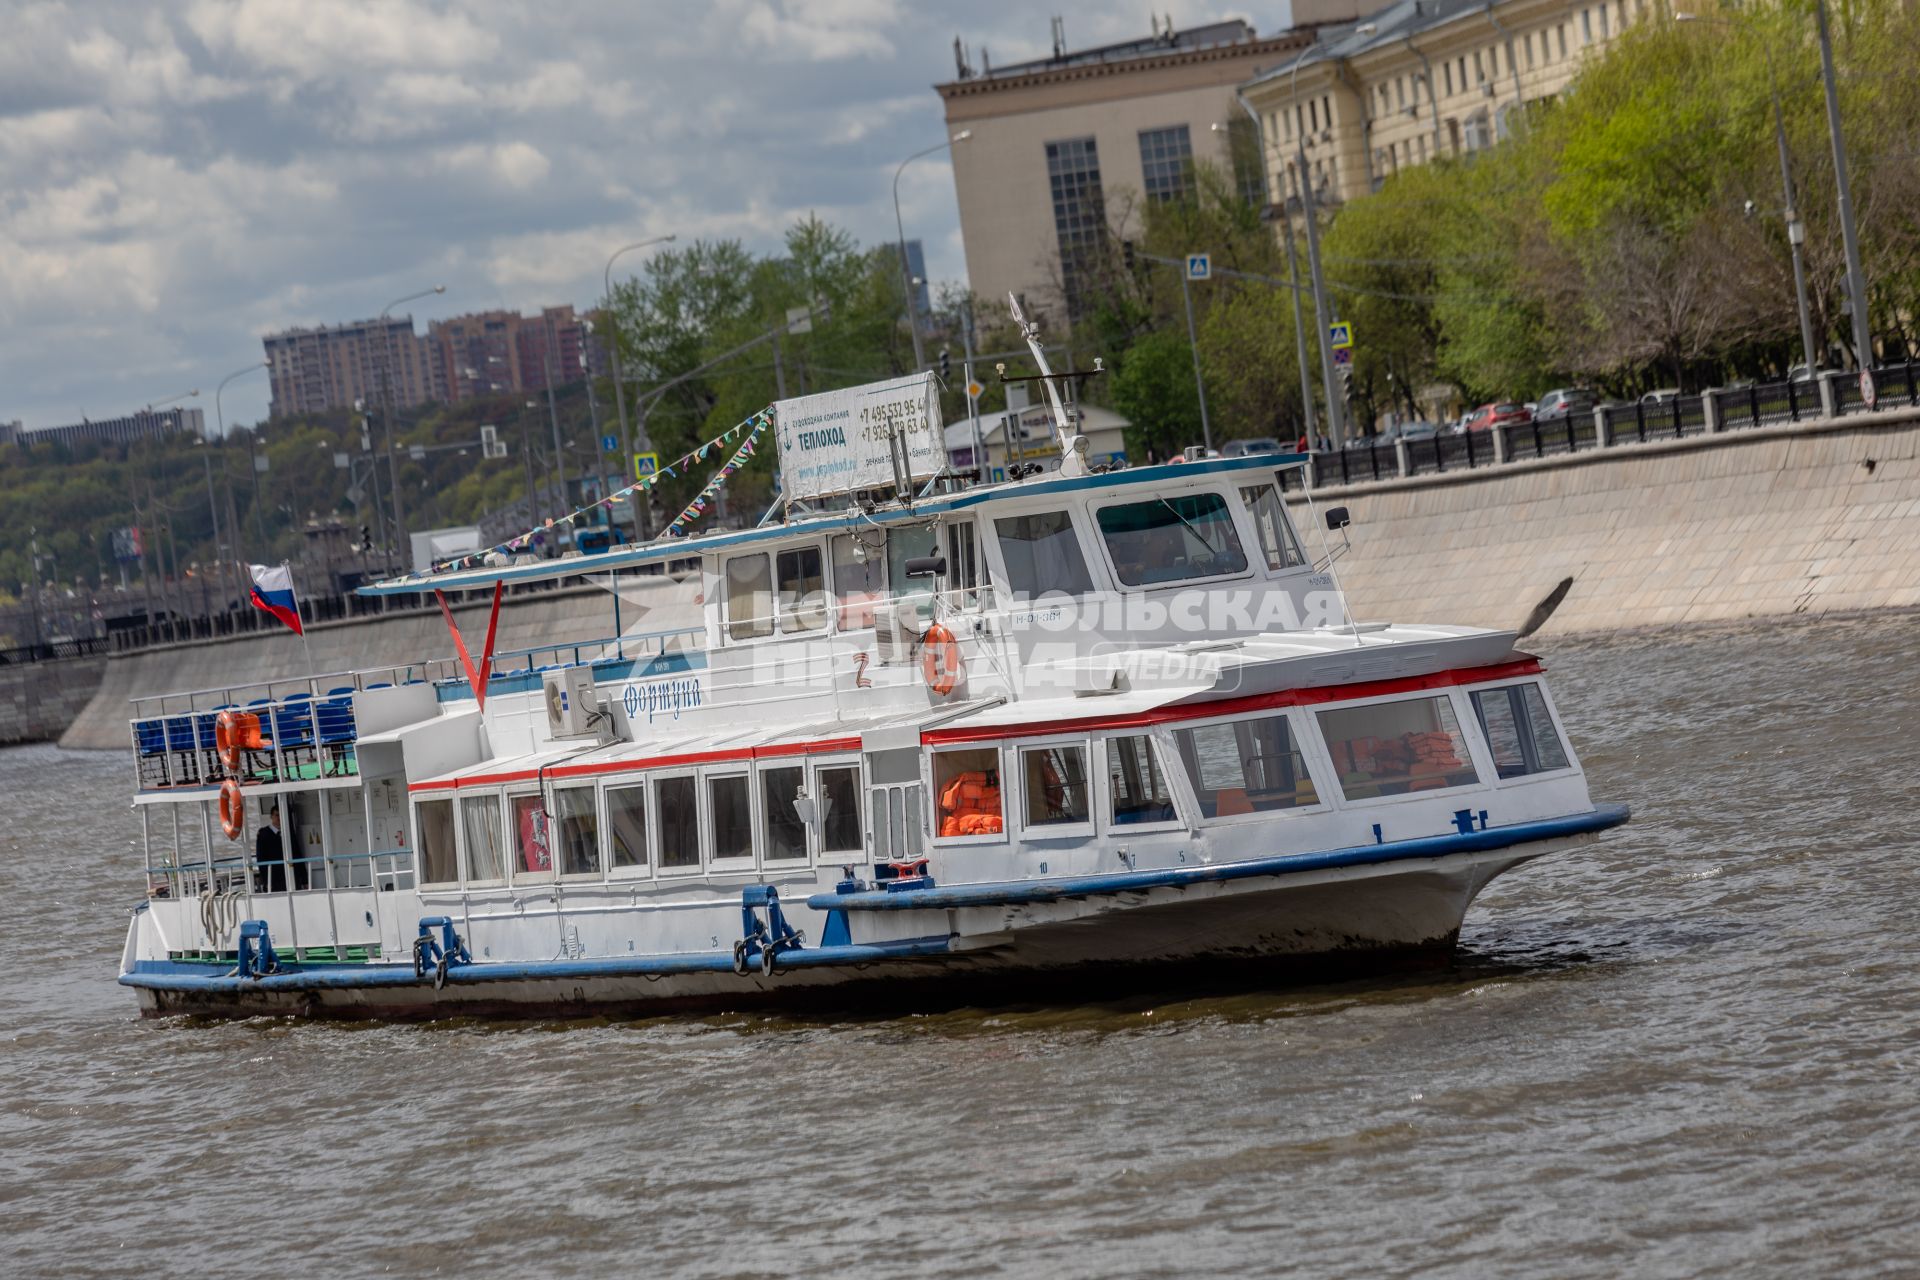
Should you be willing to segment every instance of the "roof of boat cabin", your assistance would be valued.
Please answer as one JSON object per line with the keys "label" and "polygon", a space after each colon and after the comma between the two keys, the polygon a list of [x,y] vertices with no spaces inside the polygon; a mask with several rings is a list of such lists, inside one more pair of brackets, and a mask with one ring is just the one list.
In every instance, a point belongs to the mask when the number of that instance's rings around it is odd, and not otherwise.
{"label": "roof of boat cabin", "polygon": [[747,727],[710,727],[673,736],[600,745],[592,741],[556,745],[535,753],[482,761],[443,774],[408,781],[414,792],[500,785],[545,779],[559,781],[642,770],[659,770],[859,751],[863,734],[883,729],[945,723],[991,705],[1000,699],[990,698],[942,706],[895,709],[869,717],[832,719]]}
{"label": "roof of boat cabin", "polygon": [[1001,484],[976,487],[872,511],[848,510],[813,514],[752,529],[710,533],[689,538],[660,538],[631,548],[613,548],[593,555],[577,554],[530,563],[490,566],[439,574],[417,573],[360,587],[356,594],[375,596],[418,593],[435,589],[471,590],[489,587],[496,582],[523,583],[598,574],[630,567],[689,558],[725,548],[834,532],[864,524],[910,524],[936,515],[967,511],[995,501],[1025,500],[1105,488],[1122,489],[1140,485],[1199,480],[1219,475],[1306,465],[1307,455],[1289,452],[1146,466],[1079,477],[1063,477],[1053,473]]}

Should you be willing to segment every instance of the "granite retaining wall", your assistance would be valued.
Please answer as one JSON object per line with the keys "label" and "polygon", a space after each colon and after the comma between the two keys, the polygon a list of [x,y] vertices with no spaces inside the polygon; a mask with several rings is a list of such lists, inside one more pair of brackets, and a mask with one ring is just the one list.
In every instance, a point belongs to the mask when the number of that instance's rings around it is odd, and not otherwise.
{"label": "granite retaining wall", "polygon": [[[1920,606],[1920,411],[1906,409],[1583,452],[1445,475],[1421,476],[1315,491],[1320,517],[1331,504],[1349,508],[1353,549],[1337,562],[1342,587],[1358,617],[1516,627],[1562,578],[1573,577],[1573,587],[1544,630],[1563,633]],[[1320,539],[1302,500],[1294,510],[1316,558]]]}
{"label": "granite retaining wall", "polygon": [[0,667],[0,746],[47,741],[58,739],[96,694],[109,660],[101,656]]}

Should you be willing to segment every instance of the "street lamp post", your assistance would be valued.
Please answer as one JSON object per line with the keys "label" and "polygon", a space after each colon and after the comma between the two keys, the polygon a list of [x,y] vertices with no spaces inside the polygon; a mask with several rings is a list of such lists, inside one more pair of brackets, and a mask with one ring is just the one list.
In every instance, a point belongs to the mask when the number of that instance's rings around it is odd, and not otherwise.
{"label": "street lamp post", "polygon": [[[1328,307],[1319,249],[1317,218],[1314,202],[1312,173],[1305,152],[1305,130],[1296,128],[1296,183],[1300,190],[1309,259],[1309,272],[1315,307],[1315,325],[1332,439],[1336,449],[1344,444],[1347,436],[1346,405],[1336,389],[1334,360],[1328,326],[1333,317]],[[1301,64],[1313,50],[1308,50],[1293,62],[1290,77],[1290,89],[1296,113],[1298,109],[1297,75]]]}
{"label": "street lamp post", "polygon": [[410,555],[405,546],[407,540],[403,503],[395,456],[391,404],[390,368],[392,357],[388,317],[394,307],[419,299],[445,293],[446,285],[439,284],[427,289],[406,295],[387,304],[379,313],[379,322],[382,356],[381,367],[382,412],[393,512],[394,544],[401,549],[402,565],[409,563]]}
{"label": "street lamp post", "polygon": [[1264,217],[1278,207],[1285,238],[1289,277],[1295,286],[1291,290],[1303,413],[1303,433],[1310,443],[1317,434],[1300,290],[1298,286],[1298,266],[1291,221],[1285,215],[1282,202],[1274,201],[1268,185],[1267,147],[1264,135],[1264,125],[1259,115],[1243,96],[1236,93],[1235,100],[1252,122],[1255,131],[1256,161],[1260,168],[1263,195],[1267,198],[1268,209],[1262,213]]}
{"label": "street lamp post", "polygon": [[[611,268],[617,258],[630,251],[676,241],[675,233],[623,245],[609,256],[603,272],[603,306],[609,317],[607,338],[624,456],[620,468],[624,485],[627,468],[633,466],[634,444],[626,411],[619,346],[619,325],[611,321]],[[636,542],[643,540],[644,500],[637,494],[633,496],[632,507]]]}
{"label": "street lamp post", "polygon": [[972,135],[968,128],[953,135],[945,141],[910,155],[897,166],[893,181],[893,200],[896,216],[899,256],[916,370],[924,368],[926,364],[922,339],[919,331],[912,274],[909,262],[899,199],[899,181],[906,167],[913,161],[968,140]]}
{"label": "street lamp post", "polygon": [[[216,387],[216,412],[217,436],[223,447],[226,437],[221,400],[225,385],[236,378],[271,366],[270,362],[263,360],[239,369],[223,377]],[[266,541],[263,518],[261,510],[257,463],[254,450],[258,431],[249,429],[249,468],[253,472],[254,506],[256,518],[256,531],[263,549]],[[223,474],[225,469],[223,453]]]}
{"label": "street lamp post", "polygon": [[1826,0],[1819,0],[1815,7],[1826,110],[1837,185],[1837,201],[1848,273],[1848,287],[1856,362],[1862,371],[1869,369],[1873,362],[1867,306],[1866,285],[1852,206],[1849,177],[1842,131]]}
{"label": "street lamp post", "polygon": [[[1761,46],[1767,69],[1777,151],[1781,171],[1785,221],[1794,279],[1797,314],[1808,377],[1813,377],[1818,367],[1818,355],[1811,323],[1802,251],[1805,236],[1803,224],[1799,221],[1775,63],[1770,45],[1763,40]],[[1677,11],[1673,16],[1676,22],[1702,22],[1731,27],[1736,26],[1731,20]]]}

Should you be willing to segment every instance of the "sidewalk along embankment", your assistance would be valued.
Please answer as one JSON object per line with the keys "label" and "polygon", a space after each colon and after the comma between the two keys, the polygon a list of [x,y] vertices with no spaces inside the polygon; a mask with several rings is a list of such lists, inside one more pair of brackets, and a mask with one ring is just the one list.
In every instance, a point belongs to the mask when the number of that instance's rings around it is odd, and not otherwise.
{"label": "sidewalk along embankment", "polygon": [[[1348,508],[1352,549],[1337,560],[1338,579],[1356,618],[1515,627],[1566,577],[1573,586],[1542,630],[1564,633],[1920,606],[1920,409],[1900,409],[1511,462],[1489,468],[1320,489],[1291,505],[1313,558],[1319,559],[1327,509]],[[1336,549],[1341,534],[1325,534]]]}
{"label": "sidewalk along embankment", "polygon": [[[51,729],[62,747],[88,749],[127,748],[134,710],[129,699],[165,693],[234,688],[304,678],[311,674],[370,670],[437,659],[459,662],[443,617],[437,607],[308,626],[312,665],[299,637],[285,630],[150,649],[108,659],[97,690],[70,722]],[[608,639],[616,633],[613,595],[597,586],[503,600],[495,649],[500,653]],[[629,635],[699,626],[698,581],[635,577],[620,581],[620,630]],[[473,662],[480,662],[488,619],[488,603],[473,597],[453,610]],[[504,665],[514,668],[526,665],[526,659],[510,658]],[[534,658],[534,666],[557,660],[548,656]]]}

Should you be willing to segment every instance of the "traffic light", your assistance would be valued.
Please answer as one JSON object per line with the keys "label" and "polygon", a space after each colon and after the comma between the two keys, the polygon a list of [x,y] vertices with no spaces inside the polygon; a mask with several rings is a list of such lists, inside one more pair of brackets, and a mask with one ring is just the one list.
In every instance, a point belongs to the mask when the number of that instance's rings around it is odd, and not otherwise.
{"label": "traffic light", "polygon": [[1351,403],[1353,397],[1352,376],[1350,367],[1342,366],[1338,369],[1343,399]]}
{"label": "traffic light", "polygon": [[372,538],[369,526],[363,524],[360,530],[360,536],[359,551],[364,554],[372,552]]}
{"label": "traffic light", "polygon": [[943,348],[939,356],[939,367],[940,377],[943,383],[950,379],[951,367],[950,350]]}
{"label": "traffic light", "polygon": [[1122,241],[1123,264],[1129,273],[1136,270],[1136,250],[1133,240],[1127,239]]}

